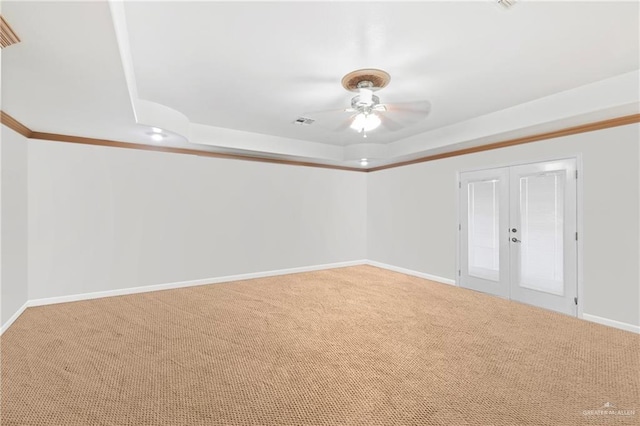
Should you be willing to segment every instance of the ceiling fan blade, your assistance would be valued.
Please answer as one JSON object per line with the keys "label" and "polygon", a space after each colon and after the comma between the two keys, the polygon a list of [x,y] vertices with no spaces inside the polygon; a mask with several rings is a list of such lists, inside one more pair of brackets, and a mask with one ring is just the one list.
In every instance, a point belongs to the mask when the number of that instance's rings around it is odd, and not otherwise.
{"label": "ceiling fan blade", "polygon": [[382,114],[378,114],[379,118],[380,116],[382,126],[386,128],[386,129],[390,131],[394,131],[401,130],[404,126],[392,119],[386,115]]}
{"label": "ceiling fan blade", "polygon": [[426,115],[430,112],[431,108],[431,103],[425,100],[423,101],[405,102],[386,104],[387,110],[391,112],[399,112],[413,114],[417,114]]}
{"label": "ceiling fan blade", "polygon": [[349,128],[351,125],[356,114],[351,114],[348,118],[343,121],[339,126],[333,129],[336,132],[340,132],[345,130]]}

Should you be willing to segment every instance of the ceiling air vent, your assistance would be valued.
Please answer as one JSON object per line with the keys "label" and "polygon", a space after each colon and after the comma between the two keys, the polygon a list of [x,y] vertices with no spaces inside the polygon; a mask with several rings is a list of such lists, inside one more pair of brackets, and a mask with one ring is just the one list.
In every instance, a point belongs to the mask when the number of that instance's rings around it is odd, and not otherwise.
{"label": "ceiling air vent", "polygon": [[516,1],[517,0],[497,0],[498,5],[502,6],[504,9],[508,9],[515,5]]}
{"label": "ceiling air vent", "polygon": [[0,14],[0,42],[1,48],[5,48],[13,44],[20,42],[19,38],[4,18]]}
{"label": "ceiling air vent", "polygon": [[294,120],[292,124],[303,125],[303,126],[307,125],[311,125],[315,120],[310,118],[304,117],[299,117],[295,120]]}

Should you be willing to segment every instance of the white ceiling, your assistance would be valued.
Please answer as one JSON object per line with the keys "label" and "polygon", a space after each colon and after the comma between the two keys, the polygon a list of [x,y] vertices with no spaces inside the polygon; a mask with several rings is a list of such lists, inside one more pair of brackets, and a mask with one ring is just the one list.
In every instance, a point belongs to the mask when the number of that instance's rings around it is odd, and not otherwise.
{"label": "white ceiling", "polygon": [[[153,125],[170,131],[165,144],[235,152],[250,152],[285,158],[303,158],[325,163],[350,165],[363,156],[373,159],[372,166],[462,143],[487,142],[490,135],[505,135],[564,119],[638,111],[637,79],[639,64],[639,6],[637,2],[549,2],[521,1],[508,11],[489,0],[472,2],[130,2],[2,2],[2,12],[24,42],[2,51],[2,109],[34,130],[153,144],[146,134]],[[429,100],[432,113],[394,133],[383,128],[370,132],[367,139],[350,129],[334,131],[348,113],[316,114],[311,112],[346,108],[353,94],[344,90],[339,82],[348,71],[370,67],[384,69],[392,75],[389,86],[377,93],[383,103]],[[293,126],[292,121],[302,114],[318,120],[310,126]],[[564,107],[553,116],[549,113],[556,104]],[[606,100],[597,94],[612,93]],[[402,123],[402,116],[391,116]]]}

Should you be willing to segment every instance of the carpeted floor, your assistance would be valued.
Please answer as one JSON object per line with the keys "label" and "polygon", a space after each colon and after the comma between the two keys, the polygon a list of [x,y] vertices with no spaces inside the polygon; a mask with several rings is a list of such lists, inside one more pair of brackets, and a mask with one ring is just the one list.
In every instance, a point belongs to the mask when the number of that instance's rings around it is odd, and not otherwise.
{"label": "carpeted floor", "polygon": [[31,308],[27,310],[1,338],[1,425],[445,425],[561,425],[640,424],[640,336],[478,293],[367,266],[340,269]]}

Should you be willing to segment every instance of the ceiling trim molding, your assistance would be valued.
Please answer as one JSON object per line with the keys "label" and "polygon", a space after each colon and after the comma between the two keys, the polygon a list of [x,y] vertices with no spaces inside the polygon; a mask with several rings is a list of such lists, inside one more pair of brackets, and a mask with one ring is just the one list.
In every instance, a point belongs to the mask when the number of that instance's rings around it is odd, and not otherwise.
{"label": "ceiling trim molding", "polygon": [[640,114],[633,114],[571,127],[554,131],[467,148],[376,167],[366,169],[343,166],[322,164],[300,161],[269,158],[246,155],[219,153],[195,149],[158,146],[83,137],[33,131],[3,111],[0,111],[0,122],[15,131],[30,139],[72,143],[88,145],[131,149],[201,156],[215,158],[262,162],[268,163],[321,168],[360,172],[372,172],[426,162],[446,158],[502,148],[577,134],[637,123],[640,123]]}
{"label": "ceiling trim molding", "polygon": [[0,17],[0,48],[5,48],[17,43],[21,41],[20,39],[13,29],[1,14]]}
{"label": "ceiling trim molding", "polygon": [[480,146],[467,148],[419,158],[381,166],[373,167],[366,170],[368,172],[372,172],[415,164],[446,158],[502,148],[566,136],[626,125],[640,122],[640,114],[633,114],[611,119],[594,122],[549,132],[542,133],[524,137],[486,144]]}
{"label": "ceiling trim molding", "polygon": [[89,138],[76,136],[38,132],[33,132],[30,137],[31,139],[82,144],[86,145],[101,146],[142,150],[169,153],[193,155],[215,158],[261,162],[288,165],[352,171],[364,172],[366,170],[345,166],[331,165],[300,161],[269,158],[247,155],[220,153],[194,149],[147,145],[143,144],[122,142],[110,140]]}
{"label": "ceiling trim molding", "polygon": [[99,139],[76,136],[33,131],[3,111],[0,111],[0,123],[21,134],[27,138],[32,139],[60,142],[74,143],[88,145],[142,150],[160,152],[193,155],[215,158],[229,159],[270,163],[310,167],[343,170],[350,171],[365,172],[366,170],[358,168],[344,166],[320,164],[309,162],[269,158],[246,155],[220,153],[186,148],[166,147],[116,141],[103,139]]}
{"label": "ceiling trim molding", "polygon": [[3,111],[0,110],[0,122],[18,133],[26,137],[26,138],[30,138],[33,132],[27,127]]}

